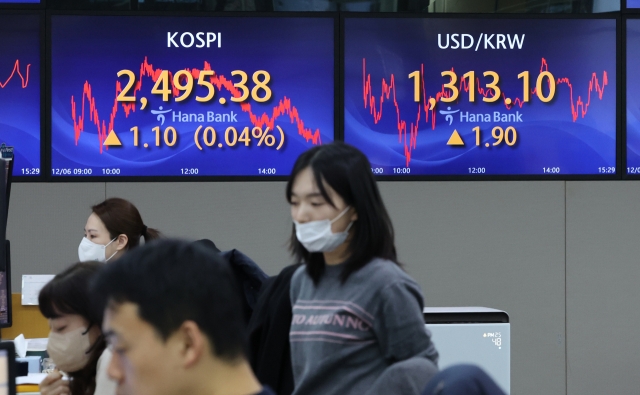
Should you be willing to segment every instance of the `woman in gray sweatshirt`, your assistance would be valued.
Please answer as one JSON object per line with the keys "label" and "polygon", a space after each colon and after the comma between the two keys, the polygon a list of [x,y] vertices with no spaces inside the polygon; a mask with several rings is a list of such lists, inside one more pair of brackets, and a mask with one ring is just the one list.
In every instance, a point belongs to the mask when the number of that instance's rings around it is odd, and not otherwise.
{"label": "woman in gray sweatshirt", "polygon": [[368,160],[362,152],[344,143],[334,143],[316,147],[302,154],[295,163],[286,191],[294,224],[290,246],[296,260],[306,263],[293,275],[290,293],[293,311],[290,333],[291,355],[295,387],[294,395],[362,395],[372,390],[375,381],[391,364],[416,357],[426,358],[436,364],[438,355],[425,328],[422,314],[423,298],[419,285],[404,272],[397,261],[392,224],[382,200]]}

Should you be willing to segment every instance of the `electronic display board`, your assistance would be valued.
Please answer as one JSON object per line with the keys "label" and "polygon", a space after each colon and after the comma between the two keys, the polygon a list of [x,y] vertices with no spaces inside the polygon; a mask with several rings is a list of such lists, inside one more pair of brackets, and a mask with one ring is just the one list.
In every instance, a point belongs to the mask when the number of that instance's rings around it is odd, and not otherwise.
{"label": "electronic display board", "polygon": [[12,149],[14,161],[13,176],[38,177],[41,173],[41,85],[40,81],[41,33],[41,16],[37,14],[8,14],[0,14],[0,52],[2,56],[0,60],[0,156],[10,157]]}
{"label": "electronic display board", "polygon": [[626,60],[627,64],[626,81],[626,113],[627,165],[627,174],[632,175],[640,175],[640,90],[636,87],[640,86],[640,75],[638,77],[637,66],[640,61],[640,19],[627,19],[626,23],[627,29],[627,42]]}
{"label": "electronic display board", "polygon": [[640,0],[626,0],[626,7],[629,8],[635,9],[640,8]]}
{"label": "electronic display board", "polygon": [[491,175],[507,176],[616,175],[616,136],[617,126],[616,57],[617,19],[579,18],[365,18],[352,16],[344,19],[344,140],[367,153],[376,175],[460,176],[481,177]]}
{"label": "electronic display board", "polygon": [[335,122],[335,18],[331,16],[318,17],[108,16],[53,15],[51,19],[51,177],[122,176],[287,176],[299,154],[316,145],[333,141]]}

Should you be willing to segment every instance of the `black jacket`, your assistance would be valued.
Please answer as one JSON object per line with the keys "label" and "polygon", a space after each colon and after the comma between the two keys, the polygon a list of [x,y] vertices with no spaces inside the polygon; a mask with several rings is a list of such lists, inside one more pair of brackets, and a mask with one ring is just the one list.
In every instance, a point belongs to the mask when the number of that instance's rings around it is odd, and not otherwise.
{"label": "black jacket", "polygon": [[277,395],[291,395],[294,388],[293,376],[292,372],[289,339],[289,333],[292,316],[292,309],[290,297],[290,284],[292,276],[300,265],[287,266],[278,276],[270,278],[266,281],[260,294],[249,323],[249,356],[251,365],[259,381],[273,389]]}
{"label": "black jacket", "polygon": [[203,239],[195,242],[196,243],[214,250],[226,259],[235,278],[238,286],[239,298],[242,303],[244,322],[248,323],[257,301],[260,290],[263,284],[269,277],[253,260],[238,250],[234,249],[227,251],[220,251],[212,241],[207,239]]}

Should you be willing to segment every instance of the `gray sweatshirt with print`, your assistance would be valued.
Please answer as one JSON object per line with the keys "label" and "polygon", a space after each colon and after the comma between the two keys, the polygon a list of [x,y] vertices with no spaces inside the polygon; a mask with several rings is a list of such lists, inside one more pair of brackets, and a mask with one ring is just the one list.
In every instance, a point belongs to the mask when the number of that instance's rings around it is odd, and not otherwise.
{"label": "gray sweatshirt with print", "polygon": [[419,285],[394,263],[380,259],[374,259],[370,263],[350,275],[345,284],[341,282],[342,265],[328,266],[318,284],[314,285],[304,266],[300,267],[292,277],[290,294],[293,310],[293,315],[290,332],[291,355],[295,389],[293,395],[362,395],[369,390],[378,376],[393,363],[417,356],[427,358],[437,363],[438,354],[425,327],[422,313],[423,299]]}

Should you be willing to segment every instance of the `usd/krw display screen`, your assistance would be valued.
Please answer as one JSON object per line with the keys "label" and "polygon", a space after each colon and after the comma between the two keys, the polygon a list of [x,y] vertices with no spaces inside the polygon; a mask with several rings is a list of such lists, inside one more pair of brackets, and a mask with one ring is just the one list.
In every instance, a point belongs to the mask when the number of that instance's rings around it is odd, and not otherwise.
{"label": "usd/krw display screen", "polygon": [[627,161],[627,174],[636,175],[640,175],[640,81],[640,77],[637,70],[640,63],[640,19],[627,19],[627,55],[626,92],[627,100],[626,111]]}
{"label": "usd/krw display screen", "polygon": [[358,147],[369,156],[375,175],[585,175],[616,174],[616,19],[511,19],[357,18],[345,19],[345,100],[344,131],[345,141]]}
{"label": "usd/krw display screen", "polygon": [[9,150],[13,149],[14,162],[13,175],[34,177],[41,175],[41,132],[40,37],[41,21],[39,15],[12,14],[0,15],[0,91],[0,155],[7,155]]}
{"label": "usd/krw display screen", "polygon": [[51,114],[52,176],[269,176],[288,175],[298,155],[315,145],[332,141],[334,136],[334,18],[320,18],[85,16],[58,16],[51,17],[52,91]]}

